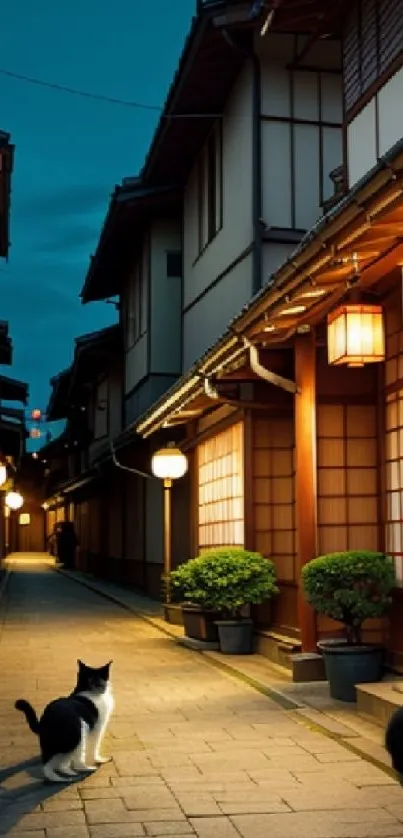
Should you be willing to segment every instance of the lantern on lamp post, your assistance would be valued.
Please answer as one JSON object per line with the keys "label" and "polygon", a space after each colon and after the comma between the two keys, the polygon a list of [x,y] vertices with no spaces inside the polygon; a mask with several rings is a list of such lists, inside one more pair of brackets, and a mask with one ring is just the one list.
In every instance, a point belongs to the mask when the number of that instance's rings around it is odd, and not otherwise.
{"label": "lantern on lamp post", "polygon": [[6,494],[5,501],[6,506],[11,510],[15,511],[21,508],[24,502],[23,496],[17,491],[11,491]]}
{"label": "lantern on lamp post", "polygon": [[6,466],[2,463],[1,465],[0,463],[0,487],[4,485],[5,482],[6,484],[7,478],[7,470]]}
{"label": "lantern on lamp post", "polygon": [[332,365],[346,365],[350,367],[363,367],[365,364],[384,361],[385,357],[385,344],[383,310],[382,306],[362,303],[349,303],[339,307],[328,315],[327,328],[328,363]]}
{"label": "lantern on lamp post", "polygon": [[151,463],[151,468],[153,475],[163,481],[164,491],[164,566],[165,596],[165,604],[168,605],[171,600],[170,578],[171,566],[171,493],[173,481],[182,477],[186,474],[188,467],[187,457],[172,443],[154,453]]}

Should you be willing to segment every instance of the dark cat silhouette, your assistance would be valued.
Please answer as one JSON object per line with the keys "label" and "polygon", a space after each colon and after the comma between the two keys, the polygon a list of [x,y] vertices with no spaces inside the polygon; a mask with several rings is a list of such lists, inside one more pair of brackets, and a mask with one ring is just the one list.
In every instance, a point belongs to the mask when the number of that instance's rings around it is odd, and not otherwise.
{"label": "dark cat silhouette", "polygon": [[399,707],[393,714],[388,723],[385,735],[385,746],[392,759],[392,765],[399,777],[400,782],[403,786],[403,707]]}

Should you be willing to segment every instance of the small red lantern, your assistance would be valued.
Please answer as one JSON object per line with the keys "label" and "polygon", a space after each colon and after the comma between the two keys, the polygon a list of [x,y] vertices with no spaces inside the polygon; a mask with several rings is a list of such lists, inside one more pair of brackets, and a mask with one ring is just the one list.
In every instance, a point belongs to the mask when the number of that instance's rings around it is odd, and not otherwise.
{"label": "small red lantern", "polygon": [[34,427],[35,428],[31,428],[29,435],[31,439],[39,439],[41,436],[42,435],[40,430],[39,429]]}
{"label": "small red lantern", "polygon": [[42,415],[41,410],[36,408],[31,411],[31,416],[32,420],[37,421],[39,421],[42,417]]}

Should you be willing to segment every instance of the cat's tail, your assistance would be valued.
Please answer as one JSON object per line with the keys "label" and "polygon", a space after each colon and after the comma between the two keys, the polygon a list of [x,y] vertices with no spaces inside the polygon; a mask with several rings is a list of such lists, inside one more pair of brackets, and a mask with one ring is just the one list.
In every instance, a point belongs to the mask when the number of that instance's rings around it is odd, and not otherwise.
{"label": "cat's tail", "polygon": [[15,702],[15,708],[20,711],[25,715],[29,727],[34,734],[39,734],[39,721],[36,713],[30,703],[22,699],[20,699]]}

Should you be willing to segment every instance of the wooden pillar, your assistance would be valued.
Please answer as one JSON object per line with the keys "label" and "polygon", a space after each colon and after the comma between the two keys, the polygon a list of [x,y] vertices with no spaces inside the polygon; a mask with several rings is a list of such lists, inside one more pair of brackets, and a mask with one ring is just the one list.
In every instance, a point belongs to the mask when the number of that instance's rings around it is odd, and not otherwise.
{"label": "wooden pillar", "polygon": [[296,504],[296,535],[298,598],[298,620],[301,633],[302,652],[316,652],[316,615],[305,599],[301,584],[301,571],[304,565],[317,556],[317,498],[316,417],[316,352],[314,334],[310,334],[296,336],[295,349],[295,374],[298,391],[295,397],[295,434],[296,456],[295,488]]}
{"label": "wooden pillar", "polygon": [[255,550],[254,506],[253,485],[253,415],[251,410],[247,410],[244,415],[243,434],[243,472],[244,494],[244,548],[251,551]]}

